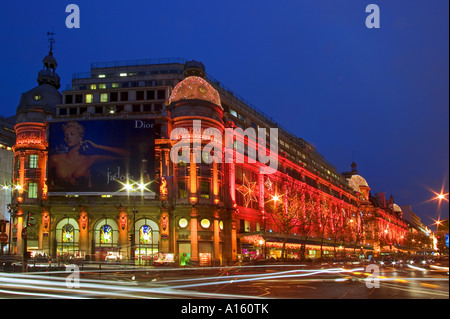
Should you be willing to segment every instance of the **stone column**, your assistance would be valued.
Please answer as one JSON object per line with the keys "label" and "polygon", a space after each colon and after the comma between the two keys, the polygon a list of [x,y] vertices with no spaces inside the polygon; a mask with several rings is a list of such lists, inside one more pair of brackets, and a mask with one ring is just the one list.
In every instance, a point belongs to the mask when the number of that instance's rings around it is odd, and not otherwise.
{"label": "stone column", "polygon": [[235,216],[235,211],[232,212],[231,221],[231,249],[232,247],[231,254],[231,260],[233,263],[237,261],[237,222]]}
{"label": "stone column", "polygon": [[219,227],[219,209],[215,208],[214,211],[214,253],[213,266],[220,266],[220,246]]}
{"label": "stone column", "polygon": [[197,174],[196,167],[197,169],[195,152],[192,152],[190,156],[190,169],[189,188],[190,197],[191,203],[193,198],[195,198],[194,202],[198,201],[197,200]]}
{"label": "stone column", "polygon": [[213,161],[213,173],[212,177],[213,191],[213,200],[215,204],[218,204],[220,200],[219,197],[219,190],[218,173],[217,162],[215,161]]}
{"label": "stone column", "polygon": [[23,241],[22,234],[24,218],[23,209],[19,206],[16,217],[16,227],[17,231],[16,236],[17,240],[16,245],[16,251],[15,253],[19,255],[22,255],[23,251]]}
{"label": "stone column", "polygon": [[199,260],[198,243],[198,212],[196,208],[192,206],[191,213],[191,222],[190,226],[191,230],[191,256],[190,260],[192,266],[198,265]]}
{"label": "stone column", "polygon": [[19,197],[21,198],[24,191],[24,187],[25,187],[24,183],[25,179],[24,177],[25,173],[25,153],[20,153],[19,158],[19,168],[20,166],[19,173],[19,184],[21,187],[21,189],[19,191]]}

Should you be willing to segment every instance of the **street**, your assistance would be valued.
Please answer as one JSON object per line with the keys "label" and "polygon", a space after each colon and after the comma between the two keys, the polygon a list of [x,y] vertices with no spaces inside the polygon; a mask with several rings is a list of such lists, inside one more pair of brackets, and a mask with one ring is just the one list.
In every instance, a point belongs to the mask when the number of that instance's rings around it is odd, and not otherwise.
{"label": "street", "polygon": [[352,263],[280,264],[268,265],[239,265],[231,267],[185,268],[153,267],[137,267],[109,264],[102,264],[100,269],[94,267],[72,268],[68,267],[66,271],[46,271],[22,273],[12,273],[0,272],[0,298],[117,299],[151,299],[155,298],[170,299],[449,299],[449,287],[448,264],[437,263],[415,264],[406,262],[401,264],[391,265]]}

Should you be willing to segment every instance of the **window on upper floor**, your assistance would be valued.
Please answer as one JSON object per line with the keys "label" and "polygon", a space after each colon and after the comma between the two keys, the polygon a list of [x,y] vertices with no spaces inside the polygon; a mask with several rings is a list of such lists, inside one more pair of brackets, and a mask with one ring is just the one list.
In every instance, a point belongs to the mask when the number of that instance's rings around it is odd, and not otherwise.
{"label": "window on upper floor", "polygon": [[209,199],[210,197],[210,182],[206,181],[201,181],[200,186],[200,197],[203,198]]}
{"label": "window on upper floor", "polygon": [[28,198],[37,198],[37,183],[33,182],[29,182],[31,183],[28,183]]}
{"label": "window on upper floor", "polygon": [[166,94],[165,90],[158,90],[157,93],[157,98],[161,100],[164,100],[166,98]]}
{"label": "window on upper floor", "polygon": [[187,198],[187,191],[186,182],[184,181],[179,181],[178,184],[178,197],[181,198]]}
{"label": "window on upper floor", "polygon": [[29,168],[38,168],[38,155],[34,154],[31,154],[29,157]]}
{"label": "window on upper floor", "polygon": [[86,94],[85,97],[85,103],[92,103],[93,101],[93,94]]}
{"label": "window on upper floor", "polygon": [[65,98],[65,103],[68,104],[72,104],[73,102],[73,95],[66,95]]}
{"label": "window on upper floor", "polygon": [[111,92],[110,95],[110,101],[113,102],[119,101],[118,100],[118,92]]}
{"label": "window on upper floor", "polygon": [[120,95],[120,100],[123,101],[128,101],[128,92],[121,92]]}
{"label": "window on upper floor", "polygon": [[76,94],[75,97],[75,103],[80,103],[84,102],[82,100],[83,97],[82,94]]}
{"label": "window on upper floor", "polygon": [[144,91],[137,91],[136,94],[136,100],[144,100]]}

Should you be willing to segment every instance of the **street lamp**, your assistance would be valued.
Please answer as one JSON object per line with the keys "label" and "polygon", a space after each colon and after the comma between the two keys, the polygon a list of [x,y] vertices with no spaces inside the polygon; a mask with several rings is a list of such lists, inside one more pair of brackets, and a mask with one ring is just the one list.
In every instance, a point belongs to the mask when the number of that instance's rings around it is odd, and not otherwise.
{"label": "street lamp", "polygon": [[141,193],[141,197],[144,193],[144,191],[152,191],[146,187],[151,184],[151,182],[147,183],[143,183],[142,181],[138,182],[127,180],[126,184],[119,181],[117,181],[123,185],[122,191],[126,191],[129,197],[132,192],[133,203],[133,207],[132,211],[133,215],[133,222],[132,233],[130,236],[130,258],[135,262],[136,241],[135,239],[136,235],[135,232],[136,214],[138,213],[138,209],[136,207],[136,193],[139,192]]}

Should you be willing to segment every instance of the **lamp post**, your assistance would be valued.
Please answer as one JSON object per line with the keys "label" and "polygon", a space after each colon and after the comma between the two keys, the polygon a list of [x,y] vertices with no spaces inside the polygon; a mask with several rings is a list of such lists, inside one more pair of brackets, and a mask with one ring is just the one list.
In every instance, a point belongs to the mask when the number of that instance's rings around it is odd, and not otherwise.
{"label": "lamp post", "polygon": [[132,192],[133,203],[133,207],[132,211],[133,215],[133,222],[132,233],[130,236],[130,258],[135,262],[136,241],[135,237],[136,237],[135,231],[136,215],[138,213],[138,209],[136,207],[136,194],[139,190],[141,192],[141,196],[143,195],[145,190],[151,191],[146,187],[152,183],[150,182],[145,185],[142,181],[138,183],[132,180],[125,183],[121,183],[123,186],[122,190],[126,190],[129,197]]}

